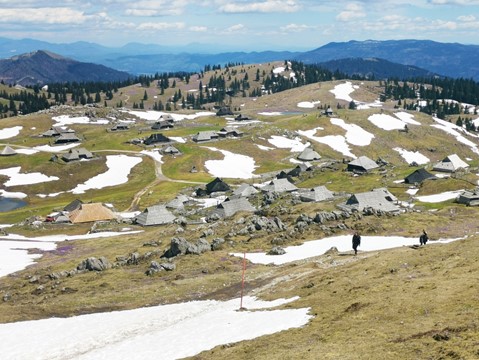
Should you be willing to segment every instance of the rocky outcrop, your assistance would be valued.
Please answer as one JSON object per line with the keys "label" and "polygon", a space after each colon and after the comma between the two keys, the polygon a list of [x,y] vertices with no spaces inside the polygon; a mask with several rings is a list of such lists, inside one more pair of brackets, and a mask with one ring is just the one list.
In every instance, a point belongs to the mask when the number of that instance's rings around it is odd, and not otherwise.
{"label": "rocky outcrop", "polygon": [[211,250],[211,246],[207,240],[203,239],[198,240],[196,244],[189,242],[185,239],[180,237],[176,237],[171,240],[171,244],[169,249],[165,251],[162,257],[167,258],[171,258],[180,255],[194,254],[197,255]]}
{"label": "rocky outcrop", "polygon": [[275,246],[266,254],[271,255],[282,255],[286,253],[286,252],[282,247],[278,246]]}
{"label": "rocky outcrop", "polygon": [[146,275],[150,276],[156,273],[163,271],[172,271],[176,269],[176,265],[173,263],[168,262],[166,263],[161,263],[161,264],[156,261],[152,261],[148,269],[145,273]]}
{"label": "rocky outcrop", "polygon": [[91,257],[84,260],[77,266],[77,270],[80,271],[103,271],[108,269],[112,267],[111,263],[104,257],[97,258]]}

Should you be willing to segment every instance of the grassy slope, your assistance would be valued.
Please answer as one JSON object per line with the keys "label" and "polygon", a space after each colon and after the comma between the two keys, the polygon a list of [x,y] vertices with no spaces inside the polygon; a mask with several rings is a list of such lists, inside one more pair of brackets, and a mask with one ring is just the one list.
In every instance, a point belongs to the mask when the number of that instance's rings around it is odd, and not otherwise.
{"label": "grassy slope", "polygon": [[[246,293],[270,299],[281,297],[301,296],[287,307],[310,307],[315,317],[307,326],[241,343],[218,347],[194,357],[198,359],[278,359],[339,359],[473,359],[479,357],[477,318],[479,314],[477,280],[479,249],[475,219],[479,210],[456,205],[451,201],[438,204],[417,204],[418,211],[395,217],[369,217],[348,219],[343,223],[350,229],[359,229],[363,234],[416,236],[426,226],[433,239],[469,235],[468,239],[445,245],[427,247],[415,250],[408,247],[372,253],[329,255],[278,267],[248,264]],[[0,322],[5,322],[124,309],[198,299],[229,299],[240,295],[241,259],[228,256],[229,252],[268,250],[276,234],[257,233],[252,236],[227,236],[242,227],[238,214],[234,219],[217,225],[209,241],[216,237],[224,237],[229,241],[223,250],[198,256],[186,256],[174,259],[178,270],[149,277],[144,275],[151,259],[157,260],[177,233],[174,225],[144,229],[143,233],[112,238],[59,243],[57,250],[45,253],[36,265],[0,280],[0,295],[10,294],[12,299],[0,303]],[[289,160],[296,155],[286,149],[264,152],[255,145],[272,146],[266,140],[272,135],[290,135],[299,129],[324,128],[317,135],[344,134],[344,130],[331,124],[327,117],[317,117],[319,110],[303,110],[306,116],[261,117],[263,124],[246,126],[244,139],[222,141],[211,144],[177,144],[184,156],[164,158],[163,173],[170,178],[186,182],[156,182],[151,159],[147,158],[133,170],[130,183],[104,191],[90,191],[85,196],[89,199],[114,203],[117,208],[126,209],[137,192],[151,184],[150,192],[139,200],[139,208],[172,199],[179,191],[191,191],[199,185],[187,182],[209,182],[211,178],[204,167],[205,159],[222,159],[222,154],[203,148],[210,146],[255,157],[258,174],[294,167]],[[356,123],[377,136],[371,145],[363,148],[351,146],[352,152],[374,158],[381,157],[391,162],[385,173],[354,177],[343,171],[342,156],[325,145],[313,144],[326,161],[334,160],[337,170],[316,171],[300,178],[296,185],[305,188],[323,184],[334,191],[350,193],[364,191],[380,186],[388,186],[401,200],[407,200],[405,185],[393,183],[414,171],[390,148],[397,147],[419,151],[429,157],[432,163],[452,153],[476,159],[477,155],[441,131],[428,126],[412,127],[408,134],[378,129],[367,120],[367,115],[379,110],[361,111],[339,110],[337,116],[349,123]],[[73,194],[41,200],[33,195],[39,192],[49,193],[74,187],[105,167],[104,156],[113,152],[100,150],[139,151],[143,148],[125,144],[127,140],[139,136],[138,130],[148,128],[141,122],[126,132],[110,134],[105,126],[71,126],[86,136],[85,146],[98,152],[100,159],[87,163],[63,165],[48,163],[49,154],[2,158],[2,168],[11,166],[18,161],[29,171],[39,171],[48,175],[76,173],[75,182],[71,179],[15,189],[29,193],[29,207],[2,215],[1,223],[17,221],[35,214],[44,215],[74,199]],[[337,102],[329,91],[336,83],[325,83],[257,99],[233,98],[233,106],[241,107],[242,113],[253,115],[262,110],[296,109],[296,102],[318,100],[334,106]],[[119,256],[137,252],[143,254],[157,250],[157,255],[136,265],[115,268],[101,273],[91,273],[51,280],[47,274],[74,269],[84,258],[104,256],[112,262]],[[32,136],[51,127],[48,115],[34,115],[1,121],[4,127],[24,125],[21,136],[3,141],[16,145],[45,144]],[[319,211],[332,211],[342,199],[320,204],[299,204],[294,207],[285,199],[267,209],[266,216],[278,216],[291,227],[300,212],[312,216]],[[473,173],[453,178],[426,182],[419,190],[419,195],[473,187],[477,179]],[[212,117],[168,130],[167,136],[190,136],[201,130],[221,128],[225,120]],[[90,225],[53,227],[46,224],[35,230],[21,225],[8,231],[40,236],[54,233],[85,233]],[[334,229],[334,222],[328,232],[315,224],[303,233],[287,240],[286,246],[342,232]],[[372,102],[378,96],[374,83],[366,83],[354,98]],[[187,226],[182,236],[195,242],[208,226]],[[140,101],[144,88],[122,89],[118,96],[129,94],[131,101]],[[430,117],[417,113],[414,118],[424,125],[432,124]],[[154,240],[162,241],[159,247],[146,247],[142,244]],[[255,67],[248,67],[250,81],[254,78]],[[149,92],[149,102],[158,90],[151,88]],[[189,173],[193,165],[197,167],[199,173]]]}

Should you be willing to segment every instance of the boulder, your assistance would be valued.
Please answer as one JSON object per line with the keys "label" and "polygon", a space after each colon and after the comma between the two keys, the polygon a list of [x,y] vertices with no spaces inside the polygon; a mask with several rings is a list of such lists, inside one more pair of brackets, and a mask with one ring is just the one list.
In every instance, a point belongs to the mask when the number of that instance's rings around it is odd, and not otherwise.
{"label": "boulder", "polygon": [[286,253],[286,252],[282,247],[278,246],[275,246],[266,254],[271,255],[282,255]]}
{"label": "boulder", "polygon": [[103,271],[112,267],[108,260],[104,257],[97,258],[91,257],[84,260],[77,266],[77,270],[80,271]]}
{"label": "boulder", "polygon": [[211,250],[214,251],[220,250],[222,248],[224,243],[225,243],[225,239],[221,238],[214,238],[211,245]]}
{"label": "boulder", "polygon": [[168,262],[167,263],[163,263],[159,265],[165,270],[168,271],[172,271],[176,269],[176,265],[174,263]]}
{"label": "boulder", "polygon": [[187,253],[187,249],[191,247],[193,245],[190,243],[185,239],[181,237],[174,237],[176,238],[172,238],[170,248],[161,256],[164,257],[169,258],[174,257],[179,255],[183,255]]}

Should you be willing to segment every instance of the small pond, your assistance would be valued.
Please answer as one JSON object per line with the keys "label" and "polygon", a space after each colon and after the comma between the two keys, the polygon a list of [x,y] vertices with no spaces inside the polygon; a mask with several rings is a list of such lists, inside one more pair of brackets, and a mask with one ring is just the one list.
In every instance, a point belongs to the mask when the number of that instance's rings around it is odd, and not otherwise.
{"label": "small pond", "polygon": [[26,202],[19,199],[2,197],[0,195],[0,212],[7,212],[24,206],[28,204]]}

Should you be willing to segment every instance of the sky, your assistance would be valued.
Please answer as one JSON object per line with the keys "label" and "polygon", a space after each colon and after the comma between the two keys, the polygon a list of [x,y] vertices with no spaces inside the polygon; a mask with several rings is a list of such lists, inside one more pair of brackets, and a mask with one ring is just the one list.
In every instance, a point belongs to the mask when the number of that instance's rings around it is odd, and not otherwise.
{"label": "sky", "polygon": [[50,1],[28,0],[20,1],[0,0],[0,37],[17,39],[30,38],[56,43],[69,43],[77,41],[85,41],[115,47],[131,42],[172,46],[184,46],[194,43],[214,45],[227,49],[234,49],[246,51],[269,50],[311,50],[331,42],[340,42],[352,40],[427,39],[442,42],[457,42],[467,44],[479,44],[476,34],[479,29],[479,0],[369,0],[361,1],[339,0],[335,1],[309,0],[143,0],[136,1],[118,0],[64,0]]}

